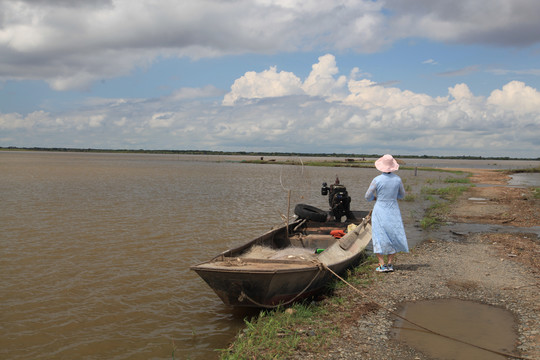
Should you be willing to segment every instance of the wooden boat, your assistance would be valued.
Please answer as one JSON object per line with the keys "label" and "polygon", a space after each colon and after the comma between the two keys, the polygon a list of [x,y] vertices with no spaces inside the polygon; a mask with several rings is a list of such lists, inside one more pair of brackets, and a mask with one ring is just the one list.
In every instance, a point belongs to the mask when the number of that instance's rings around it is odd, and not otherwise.
{"label": "wooden boat", "polygon": [[[371,239],[371,231],[370,214],[366,211],[353,211],[351,218],[343,222],[331,221],[317,221],[299,218],[289,224],[270,231],[236,248],[227,250],[210,260],[191,267],[214,291],[225,304],[240,307],[272,307],[289,303],[312,296],[322,291],[330,280],[336,279],[329,269],[338,274],[357,262]],[[329,233],[337,230],[338,238]],[[339,238],[339,233],[346,235]]]}

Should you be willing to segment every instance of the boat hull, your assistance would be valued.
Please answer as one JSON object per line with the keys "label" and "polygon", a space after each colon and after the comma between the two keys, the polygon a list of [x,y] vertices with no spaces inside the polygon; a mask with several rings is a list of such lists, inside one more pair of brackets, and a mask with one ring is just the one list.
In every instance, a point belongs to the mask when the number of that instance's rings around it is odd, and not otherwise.
{"label": "boat hull", "polygon": [[[301,225],[298,221],[290,225],[288,231],[285,227],[274,230],[238,248],[229,250],[204,263],[191,267],[213,290],[226,305],[238,307],[273,307],[286,304],[313,296],[323,291],[334,276],[328,269],[336,273],[340,273],[358,262],[371,238],[371,226],[367,218],[360,225],[341,239],[336,239],[327,234],[335,228],[346,228],[349,224],[339,223],[308,223],[301,236],[294,232]],[[264,246],[286,250],[290,248],[302,248],[312,253],[308,256],[290,256],[278,259],[258,259],[245,254],[255,246]],[[314,249],[324,246],[325,250],[318,255]]]}

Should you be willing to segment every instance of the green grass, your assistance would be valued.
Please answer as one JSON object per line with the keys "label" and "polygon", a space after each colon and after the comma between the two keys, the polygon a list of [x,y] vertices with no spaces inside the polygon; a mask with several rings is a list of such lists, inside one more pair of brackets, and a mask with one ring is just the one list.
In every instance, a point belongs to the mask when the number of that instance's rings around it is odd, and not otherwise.
{"label": "green grass", "polygon": [[437,218],[433,217],[426,216],[420,221],[420,225],[422,229],[427,229],[438,226],[440,223],[440,222]]}
{"label": "green grass", "polygon": [[461,195],[464,191],[468,190],[469,186],[450,186],[448,187],[435,189],[431,190],[430,194],[440,195],[443,199],[450,200],[454,200]]}
{"label": "green grass", "polygon": [[[356,287],[360,287],[365,288],[369,286],[373,283],[374,279],[371,275],[372,275],[373,271],[372,265],[378,263],[378,259],[374,256],[370,256],[365,259],[363,263],[352,269],[347,270],[347,272],[344,278],[352,285]],[[338,283],[343,284],[341,281]]]}
{"label": "green grass", "polygon": [[470,184],[471,182],[470,178],[453,178],[449,177],[444,180],[445,183],[455,183]]}
{"label": "green grass", "polygon": [[440,201],[436,201],[428,207],[424,216],[420,222],[420,226],[424,229],[428,229],[440,225],[444,216],[448,212],[449,204],[446,202]]}
{"label": "green grass", "polygon": [[428,229],[440,225],[443,221],[445,216],[448,212],[451,204],[455,202],[463,192],[469,189],[469,185],[463,185],[457,186],[453,185],[448,187],[438,188],[423,187],[421,191],[425,196],[425,199],[431,201],[432,203],[426,210],[424,217],[420,220],[420,226],[424,229]]}
{"label": "green grass", "polygon": [[540,199],[540,187],[534,187],[530,190],[532,190],[533,195],[535,199]]}
{"label": "green grass", "polygon": [[408,193],[408,195],[407,193],[403,199],[403,201],[406,201],[411,202],[416,200],[417,196],[414,194],[412,194]]}
{"label": "green grass", "polygon": [[245,359],[282,359],[287,358],[296,351],[302,348],[317,349],[324,349],[327,336],[335,336],[339,331],[337,325],[331,327],[323,326],[322,318],[327,314],[326,308],[310,303],[298,303],[291,306],[289,311],[280,308],[270,311],[261,311],[258,317],[252,320],[245,320],[246,328],[237,338],[231,348],[221,350],[221,360]]}
{"label": "green grass", "polygon": [[[311,302],[295,303],[286,309],[282,308],[261,311],[258,317],[245,320],[246,327],[237,337],[229,348],[220,350],[220,360],[259,359],[287,359],[299,351],[306,350],[310,352],[323,354],[328,350],[327,346],[328,340],[340,336],[340,328],[337,316],[347,317],[348,313],[337,310],[346,306],[348,299],[338,295],[332,294],[332,296],[320,302]],[[352,269],[347,270],[343,277],[348,282],[357,288],[365,288],[372,284],[375,278],[372,264],[378,262],[373,255],[364,259],[363,263]],[[347,285],[336,279],[331,287],[337,292]]]}

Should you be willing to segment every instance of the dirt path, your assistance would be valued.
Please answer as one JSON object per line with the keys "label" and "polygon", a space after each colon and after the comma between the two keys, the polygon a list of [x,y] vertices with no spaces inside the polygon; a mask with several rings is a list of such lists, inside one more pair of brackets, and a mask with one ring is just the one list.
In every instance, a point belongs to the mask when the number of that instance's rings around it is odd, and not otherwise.
{"label": "dirt path", "polygon": [[461,198],[449,214],[449,219],[456,222],[473,223],[496,224],[524,227],[540,226],[538,201],[535,201],[533,195],[527,189],[505,186],[510,178],[501,172],[486,170],[475,170],[471,178],[473,182],[479,185],[470,188],[465,197]]}
{"label": "dirt path", "polygon": [[[375,274],[376,280],[372,285],[362,289],[362,295],[349,287],[339,290],[337,296],[346,299],[340,304],[329,304],[331,315],[327,325],[340,324],[341,337],[329,345],[324,353],[315,353],[308,350],[297,353],[297,359],[430,359],[426,355],[391,338],[392,319],[387,311],[381,309],[375,304],[382,304],[386,309],[395,310],[398,304],[405,301],[451,298],[474,301],[507,309],[514,314],[518,323],[518,341],[515,352],[526,359],[540,359],[540,264],[538,258],[540,247],[538,231],[505,232],[504,228],[496,233],[478,233],[456,237],[454,241],[445,241],[434,231],[429,240],[414,248],[410,253],[398,255],[395,273]],[[472,188],[457,202],[448,215],[448,221],[473,224],[494,224],[503,226],[540,227],[540,201],[534,198],[529,190],[505,186],[508,179],[503,173],[487,170],[475,170],[472,179],[477,186]]]}

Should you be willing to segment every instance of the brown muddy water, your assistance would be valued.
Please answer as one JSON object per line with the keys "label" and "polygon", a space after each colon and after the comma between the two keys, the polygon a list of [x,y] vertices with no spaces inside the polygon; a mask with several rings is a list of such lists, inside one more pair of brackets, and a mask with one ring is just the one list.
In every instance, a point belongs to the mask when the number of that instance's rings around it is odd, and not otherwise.
{"label": "brown muddy water", "polygon": [[[189,267],[231,247],[237,246],[279,224],[282,215],[287,213],[287,196],[290,189],[292,204],[301,202],[328,209],[327,198],[319,195],[322,181],[332,183],[337,174],[352,195],[352,209],[372,209],[362,198],[371,180],[378,172],[374,169],[363,169],[241,164],[234,158],[198,156],[33,152],[0,152],[0,267],[2,274],[0,285],[0,358],[17,359],[169,359],[209,359],[219,357],[215,349],[225,348],[244,325],[243,318],[251,313],[226,307]],[[400,203],[410,246],[422,241],[423,235],[416,222],[423,213],[422,200]],[[418,193],[428,178],[435,182],[450,176],[442,172],[398,171],[410,193]]]}
{"label": "brown muddy water", "polygon": [[429,333],[416,326],[398,318],[394,323],[393,336],[398,339],[419,350],[430,357],[436,359],[459,360],[465,359],[486,360],[506,359],[501,353],[510,354],[515,352],[515,346],[517,339],[516,331],[517,323],[512,313],[505,309],[469,301],[454,299],[442,299],[413,302],[402,304],[396,313],[418,325],[449,337],[444,337]]}

